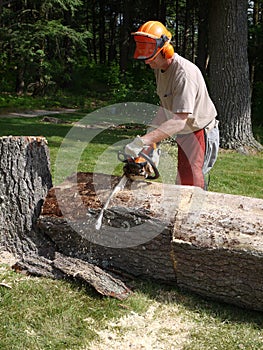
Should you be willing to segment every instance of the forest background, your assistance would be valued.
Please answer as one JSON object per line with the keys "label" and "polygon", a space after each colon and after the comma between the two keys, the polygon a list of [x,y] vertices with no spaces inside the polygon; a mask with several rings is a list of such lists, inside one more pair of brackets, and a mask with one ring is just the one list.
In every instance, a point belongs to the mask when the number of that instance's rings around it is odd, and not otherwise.
{"label": "forest background", "polygon": [[24,98],[42,99],[53,106],[87,108],[91,102],[99,100],[106,104],[131,101],[137,101],[158,104],[153,73],[148,66],[133,59],[134,44],[130,34],[147,20],[158,20],[164,23],[173,34],[173,45],[177,53],[194,62],[202,71],[218,111],[218,117],[221,123],[221,147],[244,151],[262,148],[257,141],[261,141],[257,131],[262,125],[262,113],[263,81],[262,77],[263,51],[262,0],[250,1],[218,0],[178,0],[174,1],[164,0],[107,1],[103,0],[47,0],[41,1],[19,0],[0,0],[0,105],[2,110],[19,105],[29,106]]}

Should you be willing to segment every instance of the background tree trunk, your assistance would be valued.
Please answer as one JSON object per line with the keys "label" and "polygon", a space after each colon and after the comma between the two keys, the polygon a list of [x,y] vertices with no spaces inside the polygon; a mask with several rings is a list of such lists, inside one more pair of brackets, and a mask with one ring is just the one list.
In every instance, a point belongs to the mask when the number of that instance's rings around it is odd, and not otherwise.
{"label": "background tree trunk", "polygon": [[92,41],[93,53],[93,57],[96,64],[97,62],[97,55],[98,57],[97,50],[97,46],[96,44],[98,31],[97,28],[97,20],[96,5],[97,1],[93,0],[92,1],[91,7],[92,15]]}
{"label": "background tree trunk", "polygon": [[184,20],[184,26],[183,37],[182,50],[181,52],[182,56],[187,57],[185,58],[191,59],[189,53],[188,55],[187,49],[189,46],[189,40],[191,32],[191,19],[192,21],[191,15],[192,17],[191,5],[192,5],[190,0],[186,0],[186,6]]}
{"label": "background tree trunk", "polygon": [[106,41],[105,22],[105,2],[104,0],[100,0],[99,3],[99,46],[100,58],[100,62],[101,64],[105,64],[106,60]]}
{"label": "background tree trunk", "polygon": [[124,1],[122,7],[123,5],[123,16],[121,25],[120,30],[120,68],[121,72],[125,72],[127,68],[128,60],[129,45],[130,33],[130,13],[129,2]]}
{"label": "background tree trunk", "polygon": [[[251,38],[251,43],[249,47],[250,55],[250,82],[252,88],[254,84],[255,71],[257,55],[257,51],[259,46],[257,31],[258,30],[254,30],[252,33]],[[259,17],[260,19],[260,11],[259,0],[254,0],[253,3],[253,17],[252,15],[253,21],[253,27],[256,28],[259,26],[260,22]]]}
{"label": "background tree trunk", "polygon": [[45,139],[41,137],[37,138],[33,137],[11,137],[0,137],[0,204],[1,208],[0,213],[0,249],[5,249],[12,252],[16,255],[21,256],[26,252],[31,253],[36,250],[33,242],[35,237],[34,230],[46,195],[52,184],[50,171],[49,154]]}
{"label": "background tree trunk", "polygon": [[176,0],[175,5],[175,12],[176,16],[175,21],[175,50],[178,54],[180,51],[180,46],[179,29],[179,0]]}
{"label": "background tree trunk", "polygon": [[110,63],[116,60],[117,50],[116,45],[117,43],[116,36],[117,22],[118,18],[117,11],[112,7],[110,7],[110,14],[111,12],[109,27],[109,41],[108,58],[108,62]]}
{"label": "background tree trunk", "polygon": [[16,94],[18,95],[22,95],[24,91],[25,86],[24,75],[25,68],[23,63],[18,67],[16,77]]}
{"label": "background tree trunk", "polygon": [[207,73],[206,71],[207,67],[207,43],[208,39],[207,36],[207,32],[208,28],[207,21],[208,4],[207,0],[199,0],[198,3],[196,10],[198,13],[197,15],[198,19],[198,34],[197,51],[196,64],[199,68],[201,71],[204,77],[206,77]]}
{"label": "background tree trunk", "polygon": [[217,108],[220,121],[221,141],[221,147],[225,148],[236,149],[245,152],[250,148],[262,149],[261,145],[254,139],[252,131],[251,114],[251,100],[249,70],[247,51],[248,40],[247,35],[247,0],[215,0],[210,1],[209,22],[210,34],[209,43],[210,65],[210,82],[211,94]]}

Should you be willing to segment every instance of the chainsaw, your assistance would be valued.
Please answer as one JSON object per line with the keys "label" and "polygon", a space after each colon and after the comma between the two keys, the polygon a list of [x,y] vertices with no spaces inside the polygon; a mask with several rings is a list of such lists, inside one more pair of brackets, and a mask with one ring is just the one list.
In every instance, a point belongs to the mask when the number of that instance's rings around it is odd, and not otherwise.
{"label": "chainsaw", "polygon": [[148,180],[152,180],[156,179],[160,176],[159,172],[157,168],[159,159],[159,150],[155,144],[149,146],[145,146],[141,152],[139,153],[138,157],[134,158],[120,151],[118,153],[118,159],[124,163],[123,170],[123,174],[119,182],[114,188],[110,194],[101,211],[97,219],[95,226],[96,230],[100,229],[102,224],[102,220],[104,212],[107,208],[113,196],[124,188],[128,180],[135,181],[147,179]]}
{"label": "chainsaw", "polygon": [[118,153],[118,159],[125,163],[123,170],[124,175],[129,179],[133,181],[136,180],[145,180],[143,179],[152,180],[159,178],[159,173],[157,168],[158,164],[159,156],[159,151],[155,143],[151,146],[145,146],[141,152],[140,152],[138,157],[134,158],[120,151]]}

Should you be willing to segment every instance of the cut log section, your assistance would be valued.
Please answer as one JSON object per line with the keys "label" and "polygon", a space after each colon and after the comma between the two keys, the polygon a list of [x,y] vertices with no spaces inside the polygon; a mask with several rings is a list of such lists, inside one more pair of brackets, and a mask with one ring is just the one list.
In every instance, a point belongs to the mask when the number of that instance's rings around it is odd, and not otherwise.
{"label": "cut log section", "polygon": [[[199,188],[156,183],[133,183],[115,196],[105,214],[101,231],[97,232],[94,227],[99,210],[98,198],[102,199],[101,207],[109,192],[102,188],[94,181],[100,179],[92,174],[78,174],[78,182],[70,180],[49,192],[39,222],[39,227],[55,244],[64,254],[94,263],[99,266],[124,271],[135,276],[146,277],[168,283],[173,283],[204,296],[252,309],[263,311],[263,200],[259,199],[204,191]],[[118,179],[101,175],[104,180],[99,182],[104,184],[110,181],[114,184]],[[91,198],[95,199],[93,208]]]}

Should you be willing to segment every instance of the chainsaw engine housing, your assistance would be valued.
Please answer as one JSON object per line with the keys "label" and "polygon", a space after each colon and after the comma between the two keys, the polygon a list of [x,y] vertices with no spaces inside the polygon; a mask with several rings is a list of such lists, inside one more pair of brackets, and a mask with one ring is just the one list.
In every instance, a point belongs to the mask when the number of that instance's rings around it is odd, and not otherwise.
{"label": "chainsaw engine housing", "polygon": [[149,175],[146,170],[147,163],[146,161],[142,162],[137,162],[133,159],[129,159],[131,160],[127,160],[127,161],[123,168],[123,171],[126,176],[132,180],[141,180],[145,179]]}
{"label": "chainsaw engine housing", "polygon": [[122,152],[118,152],[118,157],[121,161],[125,163],[124,168],[123,166],[123,171],[126,176],[127,177],[132,180],[142,180],[146,179],[150,180],[159,178],[159,173],[157,167],[153,159],[154,152],[158,152],[157,149],[151,146],[146,146],[148,147],[140,153],[138,157],[133,158],[126,154]]}

